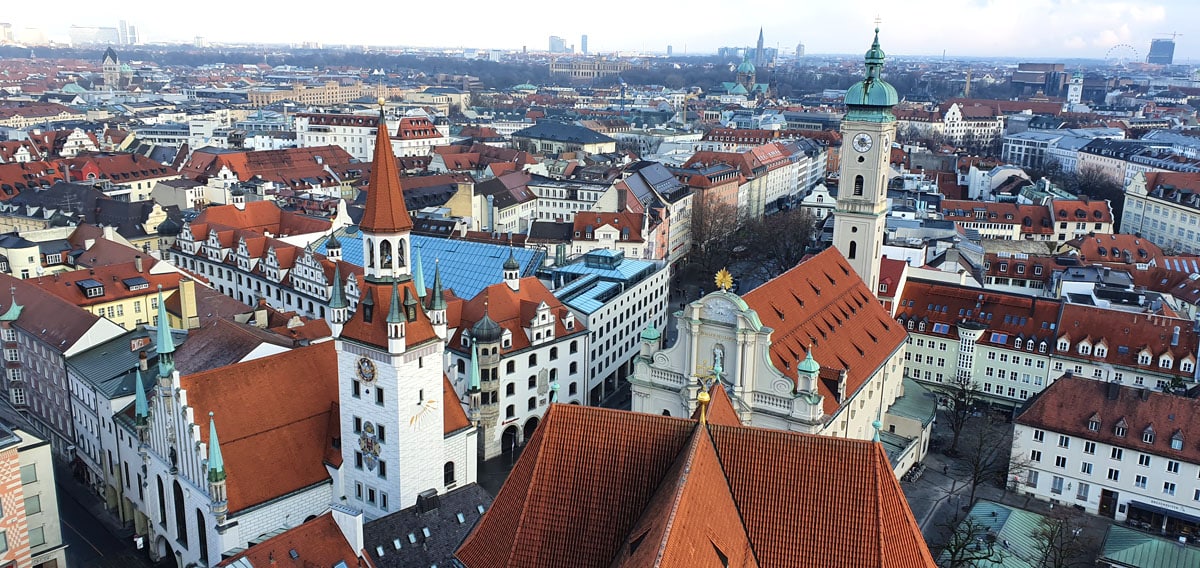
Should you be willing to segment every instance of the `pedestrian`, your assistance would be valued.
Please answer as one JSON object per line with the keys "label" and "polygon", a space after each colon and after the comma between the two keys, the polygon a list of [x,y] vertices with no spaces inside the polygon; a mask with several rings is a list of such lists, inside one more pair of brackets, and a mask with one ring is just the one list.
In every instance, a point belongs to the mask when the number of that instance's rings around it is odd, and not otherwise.
{"label": "pedestrian", "polygon": [[948,464],[943,464],[943,473],[944,475],[948,475]]}

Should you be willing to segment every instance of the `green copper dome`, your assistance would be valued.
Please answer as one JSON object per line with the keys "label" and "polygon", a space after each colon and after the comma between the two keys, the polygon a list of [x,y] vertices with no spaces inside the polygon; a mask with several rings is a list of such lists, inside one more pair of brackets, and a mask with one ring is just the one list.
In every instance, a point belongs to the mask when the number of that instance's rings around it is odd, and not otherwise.
{"label": "green copper dome", "polygon": [[749,56],[750,55],[746,54],[743,61],[737,68],[737,72],[740,73],[751,74],[755,73],[755,67],[751,61]]}
{"label": "green copper dome", "polygon": [[879,44],[877,27],[874,41],[865,56],[866,76],[863,81],[856,83],[847,89],[844,101],[849,108],[852,119],[866,119],[870,116],[859,116],[865,111],[875,111],[878,119],[885,119],[890,117],[889,108],[895,106],[898,102],[897,90],[879,77],[885,61],[885,55]]}
{"label": "green copper dome", "polygon": [[815,360],[812,355],[811,348],[810,348],[805,359],[797,365],[797,371],[812,374],[820,373],[820,365]]}
{"label": "green copper dome", "polygon": [[645,328],[641,334],[641,339],[644,341],[657,341],[661,337],[661,333],[657,330],[653,324],[649,324],[647,328]]}

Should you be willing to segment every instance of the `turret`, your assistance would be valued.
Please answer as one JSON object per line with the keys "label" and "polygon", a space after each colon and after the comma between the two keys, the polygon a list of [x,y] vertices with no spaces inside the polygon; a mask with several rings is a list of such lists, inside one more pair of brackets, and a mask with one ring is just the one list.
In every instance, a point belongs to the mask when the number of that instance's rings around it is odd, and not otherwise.
{"label": "turret", "polygon": [[811,345],[807,353],[806,358],[797,365],[796,394],[813,393],[817,391],[817,383],[820,366],[813,357]]}
{"label": "turret", "polygon": [[148,443],[149,427],[149,411],[148,398],[145,391],[141,369],[135,369],[135,383],[134,387],[135,395],[135,423],[140,445]]}
{"label": "turret", "polygon": [[335,269],[329,309],[327,319],[331,329],[333,337],[339,337],[344,324],[348,321],[349,315],[349,305],[345,297],[344,284],[341,278],[340,271],[340,265],[335,264]]}
{"label": "turret", "polygon": [[403,352],[405,348],[404,331],[405,321],[401,313],[401,303],[398,285],[394,280],[392,283],[392,295],[389,309],[386,320],[389,352],[394,354]]}
{"label": "turret", "polygon": [[520,264],[515,258],[514,253],[510,247],[510,255],[503,265],[503,278],[505,283],[512,291],[519,291],[520,269]]}
{"label": "turret", "polygon": [[328,259],[336,262],[342,260],[342,246],[339,239],[338,241],[336,234],[331,232],[330,236],[326,244],[326,251],[325,255]]}
{"label": "turret", "polygon": [[420,300],[424,301],[426,297],[426,291],[423,272],[422,259],[419,245],[415,245],[413,252],[413,280],[417,295]]}
{"label": "turret", "polygon": [[471,355],[469,371],[469,384],[468,388],[469,400],[469,418],[473,425],[478,427],[479,423],[482,400],[477,342],[472,340]]}
{"label": "turret", "polygon": [[226,475],[215,424],[214,413],[209,412],[210,428],[208,444],[208,453],[207,472],[210,496],[212,501],[212,511],[219,525],[225,522],[227,511],[226,482]]}
{"label": "turret", "polygon": [[812,356],[812,349],[810,345],[805,359],[797,364],[797,373],[796,388],[793,399],[792,417],[801,422],[814,426],[818,425],[824,416],[823,404],[823,398],[818,389],[818,377],[820,370],[820,366]]}
{"label": "turret", "polygon": [[172,381],[172,376],[174,371],[173,356],[175,349],[169,326],[170,321],[165,304],[161,286],[159,284],[157,300],[158,307],[156,319],[157,333],[157,343],[156,347],[158,355],[159,379],[159,388],[170,388]]}
{"label": "turret", "polygon": [[649,361],[653,354],[661,349],[661,334],[651,322],[642,332],[640,336],[641,342],[641,346],[640,357]]}
{"label": "turret", "polygon": [[447,328],[446,305],[443,288],[440,276],[440,266],[435,260],[435,274],[432,292],[427,301],[427,313],[433,325],[436,334],[444,340],[447,338]]}

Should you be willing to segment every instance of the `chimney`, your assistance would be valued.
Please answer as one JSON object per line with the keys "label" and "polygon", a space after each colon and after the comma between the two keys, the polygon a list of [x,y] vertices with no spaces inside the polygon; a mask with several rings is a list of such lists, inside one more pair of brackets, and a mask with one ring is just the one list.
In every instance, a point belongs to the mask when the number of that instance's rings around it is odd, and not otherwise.
{"label": "chimney", "polygon": [[147,352],[143,351],[139,353],[139,369],[144,372],[148,370],[148,358],[146,353]]}
{"label": "chimney", "polygon": [[143,273],[143,259],[141,255],[136,255],[134,261],[135,268],[138,273]]}

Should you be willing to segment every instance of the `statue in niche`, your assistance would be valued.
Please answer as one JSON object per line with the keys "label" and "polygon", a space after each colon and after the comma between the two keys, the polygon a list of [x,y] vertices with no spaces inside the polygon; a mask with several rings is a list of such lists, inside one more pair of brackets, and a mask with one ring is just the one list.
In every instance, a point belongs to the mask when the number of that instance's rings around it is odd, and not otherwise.
{"label": "statue in niche", "polygon": [[386,269],[392,269],[393,259],[391,243],[385,240],[380,243],[380,267]]}

